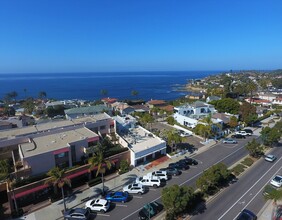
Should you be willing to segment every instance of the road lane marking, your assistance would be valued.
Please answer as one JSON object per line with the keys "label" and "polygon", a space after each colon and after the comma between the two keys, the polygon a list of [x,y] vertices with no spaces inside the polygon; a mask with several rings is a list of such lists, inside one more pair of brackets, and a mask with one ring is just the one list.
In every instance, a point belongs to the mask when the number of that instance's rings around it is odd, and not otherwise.
{"label": "road lane marking", "polygon": [[105,214],[97,213],[97,216],[101,216],[110,217],[110,215]]}
{"label": "road lane marking", "polygon": [[133,196],[133,198],[143,199],[142,198],[144,197],[140,196]]}
{"label": "road lane marking", "polygon": [[282,157],[274,163],[267,171],[268,172],[263,173],[265,174],[263,175],[249,188],[236,202],[225,212],[224,213],[223,215],[218,218],[218,220],[222,219],[238,202],[248,193],[249,193],[249,192],[262,178],[275,166],[278,162],[279,161],[282,159]]}
{"label": "road lane marking", "polygon": [[120,204],[116,204],[116,206],[121,207],[127,207],[127,205]]}
{"label": "road lane marking", "polygon": [[177,176],[172,176],[173,180],[174,179],[180,178]]}
{"label": "road lane marking", "polygon": [[[255,197],[256,199],[256,197],[260,192],[261,194],[261,192],[269,182],[268,180],[266,183],[266,184],[263,185],[263,186],[255,195],[246,205],[245,208],[244,206],[242,210],[246,208],[254,199]],[[271,179],[275,178],[273,177],[277,175],[277,174],[278,173],[274,174],[271,178]],[[236,219],[239,215],[241,213],[238,213],[236,217],[233,219]],[[280,168],[278,172],[282,169]]]}
{"label": "road lane marking", "polygon": [[[211,166],[215,164],[219,163],[229,157],[236,153],[243,148],[245,148],[245,145],[241,147],[231,153],[220,160],[213,164]],[[201,172],[195,175],[189,179],[187,179],[187,180],[180,184],[178,185],[181,186],[185,184],[193,179],[197,177],[203,173],[203,171],[201,171]],[[139,211],[144,207],[142,205],[142,207],[136,210],[130,214],[121,219],[124,220],[128,218],[133,215]],[[151,201],[154,202],[160,199],[162,197],[160,196],[155,199]]]}

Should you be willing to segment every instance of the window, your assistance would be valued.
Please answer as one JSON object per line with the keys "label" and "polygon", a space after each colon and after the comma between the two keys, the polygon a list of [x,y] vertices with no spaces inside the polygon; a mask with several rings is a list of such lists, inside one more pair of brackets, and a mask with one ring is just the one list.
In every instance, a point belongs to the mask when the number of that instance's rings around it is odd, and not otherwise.
{"label": "window", "polygon": [[57,155],[58,158],[62,158],[65,157],[65,153],[61,153]]}
{"label": "window", "polygon": [[102,130],[106,129],[106,126],[100,126],[100,130]]}

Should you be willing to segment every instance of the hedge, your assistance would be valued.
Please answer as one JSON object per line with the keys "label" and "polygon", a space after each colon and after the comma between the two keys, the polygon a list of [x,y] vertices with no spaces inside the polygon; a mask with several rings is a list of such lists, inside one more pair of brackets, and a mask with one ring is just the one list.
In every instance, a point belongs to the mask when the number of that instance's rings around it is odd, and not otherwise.
{"label": "hedge", "polygon": [[243,164],[240,164],[236,165],[231,171],[235,174],[233,175],[237,176],[242,173],[245,169],[245,166]]}
{"label": "hedge", "polygon": [[251,158],[247,157],[249,158],[247,158],[243,161],[241,163],[246,166],[250,167],[254,162]]}

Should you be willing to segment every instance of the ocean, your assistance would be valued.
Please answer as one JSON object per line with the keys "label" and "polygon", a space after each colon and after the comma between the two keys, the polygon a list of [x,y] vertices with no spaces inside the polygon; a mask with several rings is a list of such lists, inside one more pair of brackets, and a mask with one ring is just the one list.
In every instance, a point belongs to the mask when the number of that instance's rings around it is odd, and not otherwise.
{"label": "ocean", "polygon": [[[42,91],[46,92],[48,98],[61,99],[73,99],[94,100],[98,100],[105,96],[101,96],[101,90],[106,90],[107,94],[106,97],[116,98],[120,100],[131,99],[142,99],[147,101],[151,99],[172,100],[186,95],[188,92],[179,91],[179,88],[184,86],[190,79],[198,79],[221,72],[219,71],[184,71],[182,72],[117,72],[95,73],[56,73],[20,74],[0,74],[0,101],[8,93],[14,91],[18,93],[17,99],[21,99],[32,96],[33,97],[38,97],[39,92]],[[131,92],[134,90],[138,92],[138,96],[132,96]]]}

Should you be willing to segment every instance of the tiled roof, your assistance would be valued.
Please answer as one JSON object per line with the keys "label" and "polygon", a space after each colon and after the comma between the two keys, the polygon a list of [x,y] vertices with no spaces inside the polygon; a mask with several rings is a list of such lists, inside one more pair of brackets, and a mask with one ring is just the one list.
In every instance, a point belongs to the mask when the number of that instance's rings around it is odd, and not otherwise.
{"label": "tiled roof", "polygon": [[153,105],[158,105],[167,103],[163,100],[152,100],[148,101],[148,104]]}
{"label": "tiled roof", "polygon": [[117,99],[115,98],[108,98],[110,97],[101,99],[103,101],[107,103],[113,103],[117,101]]}

